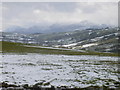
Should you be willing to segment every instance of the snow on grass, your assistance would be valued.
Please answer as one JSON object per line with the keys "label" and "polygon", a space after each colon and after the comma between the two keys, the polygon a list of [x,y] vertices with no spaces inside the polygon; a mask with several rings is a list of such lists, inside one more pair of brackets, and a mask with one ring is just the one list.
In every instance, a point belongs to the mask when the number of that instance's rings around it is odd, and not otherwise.
{"label": "snow on grass", "polygon": [[81,46],[84,48],[94,46],[99,44],[96,43],[90,43],[92,44],[87,44]]}
{"label": "snow on grass", "polygon": [[2,61],[0,64],[1,65],[2,65],[2,74],[1,72],[2,76],[1,81],[4,81],[8,83],[19,84],[19,85],[24,84],[28,84],[32,85],[36,83],[43,82],[44,84],[48,82],[52,85],[56,86],[60,86],[79,87],[86,87],[92,85],[98,85],[98,86],[102,85],[106,85],[106,83],[113,84],[114,84],[115,80],[117,82],[119,81],[117,77],[118,73],[117,72],[117,62],[118,58],[116,57],[95,56],[87,55],[76,56],[64,55],[47,55],[33,54],[30,54],[26,55],[2,55],[1,59]]}
{"label": "snow on grass", "polygon": [[63,45],[61,46],[65,47],[76,46],[78,43],[71,43],[73,44]]}

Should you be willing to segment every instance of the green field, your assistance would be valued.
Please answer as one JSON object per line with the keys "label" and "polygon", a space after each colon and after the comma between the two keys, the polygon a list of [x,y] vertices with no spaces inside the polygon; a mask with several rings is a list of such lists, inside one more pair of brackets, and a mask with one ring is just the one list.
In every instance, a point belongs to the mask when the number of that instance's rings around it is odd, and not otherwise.
{"label": "green field", "polygon": [[2,51],[2,42],[0,40],[0,51]]}
{"label": "green field", "polygon": [[26,47],[25,44],[18,43],[8,42],[2,41],[1,43],[0,41],[0,46],[3,48],[0,48],[0,52],[1,50],[3,54],[6,53],[13,53],[22,54],[33,53],[48,54],[55,54],[60,55],[58,54],[63,55],[93,55],[108,56],[118,56],[118,54],[112,53],[105,53],[91,52],[81,52],[69,50],[65,50],[55,49],[44,48],[36,47]]}

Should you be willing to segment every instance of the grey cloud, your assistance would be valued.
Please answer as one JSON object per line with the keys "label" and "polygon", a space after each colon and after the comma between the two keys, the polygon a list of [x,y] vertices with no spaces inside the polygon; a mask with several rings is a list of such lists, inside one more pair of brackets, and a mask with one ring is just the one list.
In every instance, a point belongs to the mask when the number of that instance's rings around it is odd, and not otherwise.
{"label": "grey cloud", "polygon": [[[5,2],[7,3],[3,3],[3,7],[7,8],[5,9],[7,10],[3,10],[3,19],[5,27],[6,28],[10,26],[11,25],[17,25],[21,26],[28,25],[46,23],[46,24],[53,23],[77,23],[81,21],[87,20],[94,23],[101,24],[116,24],[117,20],[117,16],[116,18],[117,12],[117,4],[115,3],[108,3],[101,2],[91,3],[81,2],[77,3],[71,2],[10,2],[12,3]],[[34,13],[35,12],[37,13]]]}

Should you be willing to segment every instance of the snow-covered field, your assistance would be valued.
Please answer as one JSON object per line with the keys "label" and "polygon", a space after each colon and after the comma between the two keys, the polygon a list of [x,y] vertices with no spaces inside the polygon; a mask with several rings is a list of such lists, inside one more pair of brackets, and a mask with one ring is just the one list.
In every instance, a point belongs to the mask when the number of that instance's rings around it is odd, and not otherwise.
{"label": "snow-covered field", "polygon": [[0,57],[1,59],[0,64],[0,68],[2,71],[1,76],[1,81],[3,81],[9,83],[20,85],[25,84],[33,85],[33,84],[41,82],[45,83],[49,82],[51,84],[49,85],[57,86],[61,86],[80,87],[87,87],[92,85],[95,86],[100,86],[104,85],[108,86],[113,87],[115,82],[119,82],[118,77],[119,73],[117,72],[118,66],[117,68],[118,62],[117,63],[118,59],[117,57],[94,56],[85,55],[77,56],[59,55],[49,55],[33,54],[30,54],[26,55],[1,55]]}

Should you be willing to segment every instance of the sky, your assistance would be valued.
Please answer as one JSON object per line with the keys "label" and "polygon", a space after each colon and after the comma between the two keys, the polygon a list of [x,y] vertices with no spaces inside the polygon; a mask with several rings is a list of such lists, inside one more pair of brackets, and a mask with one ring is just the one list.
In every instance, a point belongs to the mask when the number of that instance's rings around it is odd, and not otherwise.
{"label": "sky", "polygon": [[[2,11],[2,26],[0,26],[4,30],[12,26],[14,26],[29,27],[33,25],[44,25],[48,26],[50,25],[59,23],[64,24],[68,24],[79,23],[82,21],[88,21],[97,24],[104,24],[117,25],[118,23],[118,3],[116,2],[3,2],[2,5],[0,4],[2,7],[2,9],[0,8]],[[1,21],[1,17],[0,19]]]}

